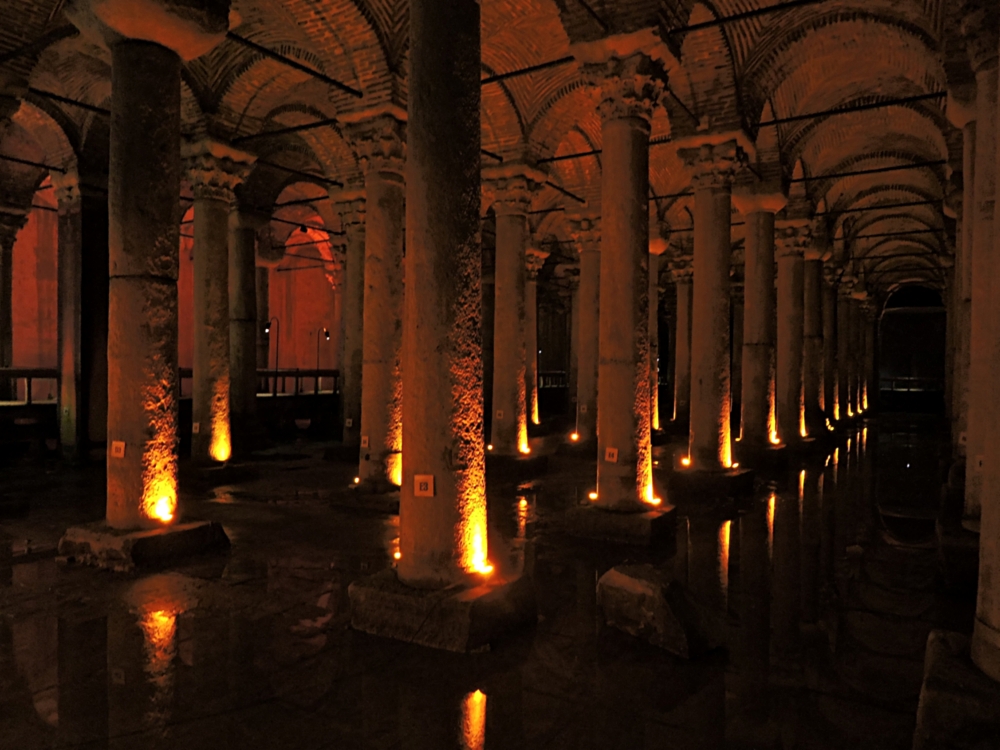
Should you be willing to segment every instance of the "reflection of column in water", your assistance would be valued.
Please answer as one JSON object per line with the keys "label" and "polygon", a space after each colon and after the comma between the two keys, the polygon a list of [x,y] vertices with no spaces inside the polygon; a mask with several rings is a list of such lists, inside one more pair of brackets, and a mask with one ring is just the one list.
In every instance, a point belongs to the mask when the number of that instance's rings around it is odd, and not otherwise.
{"label": "reflection of column in water", "polygon": [[486,713],[487,697],[481,690],[475,690],[464,697],[462,707],[462,750],[484,750],[486,745]]}
{"label": "reflection of column in water", "polygon": [[730,543],[731,521],[726,519],[719,527],[717,552],[718,556],[718,566],[719,586],[724,610],[728,607],[729,593],[729,577]]}
{"label": "reflection of column in water", "polygon": [[742,516],[739,520],[739,576],[741,584],[738,640],[737,683],[739,705],[745,719],[756,723],[766,721],[768,705],[767,687],[769,678],[770,612],[769,572],[770,566],[770,511],[774,504],[770,500],[766,505]]}
{"label": "reflection of column in water", "polygon": [[174,670],[173,661],[177,652],[176,645],[177,615],[167,610],[152,610],[141,614],[139,618],[139,623],[144,639],[144,672],[148,683],[152,689],[151,702],[146,716],[147,724],[154,726],[164,724],[169,717],[173,695],[174,679]]}
{"label": "reflection of column in water", "polygon": [[105,617],[83,622],[58,619],[58,636],[59,724],[58,734],[60,746],[98,746],[108,735],[107,623]]}
{"label": "reflection of column in water", "polygon": [[40,720],[54,727],[59,723],[58,653],[58,622],[55,617],[37,616],[27,619],[14,621],[12,625],[13,654],[16,672],[27,686],[35,712]]}
{"label": "reflection of column in water", "polygon": [[775,507],[773,541],[772,631],[773,635],[773,650],[777,664],[794,661],[799,650],[800,604],[800,533],[799,500],[798,493],[792,490],[778,493]]}
{"label": "reflection of column in water", "polygon": [[802,580],[802,621],[811,624],[818,622],[819,605],[821,532],[820,487],[822,476],[820,469],[812,468],[800,473],[801,522],[802,540],[801,552],[802,556],[801,572]]}
{"label": "reflection of column in water", "polygon": [[833,583],[835,549],[834,540],[836,485],[833,479],[835,469],[830,461],[827,465],[823,474],[819,477],[818,502],[820,510],[820,548],[819,577],[821,589],[829,587]]}

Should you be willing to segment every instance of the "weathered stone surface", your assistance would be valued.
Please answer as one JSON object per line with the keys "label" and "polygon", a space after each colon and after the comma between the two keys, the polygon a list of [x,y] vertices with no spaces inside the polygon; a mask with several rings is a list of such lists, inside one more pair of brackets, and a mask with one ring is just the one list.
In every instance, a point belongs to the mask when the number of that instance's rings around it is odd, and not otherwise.
{"label": "weathered stone surface", "polygon": [[371,634],[453,652],[471,652],[487,650],[492,642],[507,632],[534,622],[537,616],[534,590],[530,580],[522,577],[510,582],[469,587],[450,587],[446,589],[418,589],[399,583],[395,570],[389,569],[372,576],[353,582],[348,589],[351,605],[351,625],[354,629]]}
{"label": "weathered stone surface", "polygon": [[604,510],[591,505],[574,507],[565,514],[563,521],[566,532],[572,536],[588,539],[629,544],[650,545],[669,542],[674,539],[676,509],[669,505],[643,512],[625,513]]}
{"label": "weathered stone surface", "polygon": [[672,580],[652,565],[622,565],[611,569],[600,578],[597,587],[597,601],[606,623],[684,658],[689,658],[716,645],[717,639],[710,635],[705,616],[701,613],[680,584]]}
{"label": "weathered stone surface", "polygon": [[934,630],[928,638],[925,660],[924,679],[919,702],[913,750],[957,750],[961,749],[994,750],[1000,747],[1000,686],[975,667],[969,655],[970,638],[963,634]]}
{"label": "weathered stone surface", "polygon": [[66,562],[86,564],[121,572],[130,572],[137,567],[154,566],[192,555],[227,550],[231,544],[221,524],[214,522],[191,522],[163,528],[130,531],[114,529],[102,523],[69,528],[59,542],[58,554]]}

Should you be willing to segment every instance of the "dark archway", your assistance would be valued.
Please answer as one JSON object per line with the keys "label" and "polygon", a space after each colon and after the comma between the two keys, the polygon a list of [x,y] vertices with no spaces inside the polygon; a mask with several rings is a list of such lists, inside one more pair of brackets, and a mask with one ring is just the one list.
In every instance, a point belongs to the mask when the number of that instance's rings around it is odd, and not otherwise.
{"label": "dark archway", "polygon": [[894,411],[931,412],[938,413],[944,410],[946,355],[946,311],[939,293],[935,290],[920,286],[906,286],[895,291],[886,301],[879,323],[878,367],[882,410]]}

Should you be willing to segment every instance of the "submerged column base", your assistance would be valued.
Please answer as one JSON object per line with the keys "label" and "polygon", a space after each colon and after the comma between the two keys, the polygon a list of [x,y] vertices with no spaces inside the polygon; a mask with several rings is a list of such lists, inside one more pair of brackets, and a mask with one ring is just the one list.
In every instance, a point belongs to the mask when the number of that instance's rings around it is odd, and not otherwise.
{"label": "submerged column base", "polygon": [[420,589],[407,586],[400,582],[394,569],[388,569],[350,583],[348,590],[351,607],[351,627],[356,630],[378,636],[443,650],[462,653],[487,651],[492,643],[504,635],[537,621],[537,610],[533,586],[528,578],[522,576],[512,581],[487,582],[476,586],[452,587],[445,589]]}

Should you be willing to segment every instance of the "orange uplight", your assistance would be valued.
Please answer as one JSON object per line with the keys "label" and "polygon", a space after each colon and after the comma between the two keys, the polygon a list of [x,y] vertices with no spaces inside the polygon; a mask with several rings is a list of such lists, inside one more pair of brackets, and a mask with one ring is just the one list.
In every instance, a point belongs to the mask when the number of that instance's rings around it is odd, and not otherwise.
{"label": "orange uplight", "polygon": [[569,435],[571,441],[575,442],[579,441],[580,437],[579,433],[575,432],[574,432]]}
{"label": "orange uplight", "polygon": [[[730,422],[728,416],[723,419],[722,430],[722,438],[719,451],[719,457],[720,463],[724,468],[728,469],[732,467],[732,448],[731,441]],[[725,414],[729,415],[729,405],[727,404],[725,410]]]}
{"label": "orange uplight", "polygon": [[528,516],[528,503],[526,498],[522,497],[518,500],[517,509],[517,521],[518,527],[517,538],[523,540],[526,536],[526,531]]}
{"label": "orange uplight", "polygon": [[724,600],[728,600],[729,576],[730,538],[731,526],[731,520],[726,520],[721,525],[719,529],[719,575],[720,589]]}
{"label": "orange uplight", "polygon": [[662,503],[662,499],[656,496],[651,479],[645,486],[643,500],[645,504],[656,507]]}
{"label": "orange uplight", "polygon": [[530,447],[526,443],[519,445],[518,451],[523,455],[530,455],[531,451]]}
{"label": "orange uplight", "polygon": [[804,406],[803,408],[800,408],[799,432],[801,437],[804,438],[808,437],[808,431],[806,423],[805,412]]}
{"label": "orange uplight", "polygon": [[462,709],[462,750],[485,750],[487,696],[480,689],[467,694],[463,700]]}
{"label": "orange uplight", "polygon": [[868,411],[868,403],[867,382],[862,387],[862,399],[861,401],[863,410]]}
{"label": "orange uplight", "polygon": [[171,523],[175,519],[177,505],[176,478],[165,472],[164,474],[156,477],[150,482],[146,489],[142,504],[144,515],[149,518],[164,524]]}
{"label": "orange uplight", "polygon": [[768,499],[767,514],[768,540],[768,544],[769,560],[773,552],[774,525],[776,501],[776,494],[771,492]]}
{"label": "orange uplight", "polygon": [[486,447],[488,451],[492,451],[493,450],[493,446],[492,444],[488,444]]}
{"label": "orange uplight", "polygon": [[734,462],[731,468],[736,469],[738,469],[740,464],[738,462]]}
{"label": "orange uplight", "polygon": [[401,559],[401,552],[397,551],[393,553],[393,558],[397,561]]}
{"label": "orange uplight", "polygon": [[390,482],[394,485],[398,487],[402,485],[402,457],[401,453],[391,453],[386,460],[387,475]]}
{"label": "orange uplight", "polygon": [[689,467],[691,463],[691,460],[689,456],[685,456],[680,459],[680,461],[681,465],[685,467]]}
{"label": "orange uplight", "polygon": [[356,476],[355,478],[354,476],[353,483],[355,484],[359,484],[360,482],[360,477]]}
{"label": "orange uplight", "polygon": [[589,499],[595,502],[598,498],[598,493],[595,491],[591,491],[588,495]]}

